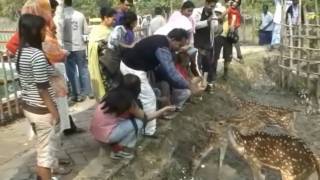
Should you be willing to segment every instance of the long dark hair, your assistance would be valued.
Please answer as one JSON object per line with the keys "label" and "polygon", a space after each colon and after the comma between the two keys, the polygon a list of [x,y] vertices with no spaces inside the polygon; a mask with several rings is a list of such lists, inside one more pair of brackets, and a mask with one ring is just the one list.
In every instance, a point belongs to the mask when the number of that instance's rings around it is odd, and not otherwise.
{"label": "long dark hair", "polygon": [[120,20],[120,24],[124,26],[127,29],[133,30],[134,27],[132,27],[132,23],[133,23],[138,20],[136,13],[131,11],[127,11],[129,12],[126,12],[122,18]]}
{"label": "long dark hair", "polygon": [[42,36],[41,32],[42,30],[45,26],[45,19],[39,16],[29,14],[25,14],[20,17],[19,22],[19,39],[20,43],[19,48],[17,62],[17,68],[18,74],[20,71],[19,64],[22,48],[27,47],[33,47],[42,50]]}
{"label": "long dark hair", "polygon": [[123,76],[123,79],[120,85],[116,88],[109,91],[107,95],[102,99],[101,103],[105,104],[100,108],[106,113],[115,113],[116,115],[120,115],[124,113],[129,110],[129,109],[135,102],[141,109],[142,107],[141,103],[138,99],[141,90],[140,85],[141,87],[141,82],[138,76],[131,74],[127,74]]}
{"label": "long dark hair", "polygon": [[126,89],[118,87],[118,88],[113,89],[107,93],[109,94],[103,98],[101,102],[104,105],[100,108],[102,109],[104,113],[114,113],[118,116],[128,111],[132,105],[134,101],[135,98],[134,97],[130,91]]}

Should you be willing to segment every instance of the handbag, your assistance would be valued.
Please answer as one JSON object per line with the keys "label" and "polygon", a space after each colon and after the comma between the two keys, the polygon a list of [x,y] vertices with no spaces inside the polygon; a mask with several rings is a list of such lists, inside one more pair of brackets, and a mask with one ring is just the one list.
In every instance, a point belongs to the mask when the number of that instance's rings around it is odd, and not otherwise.
{"label": "handbag", "polygon": [[227,40],[232,43],[237,43],[239,40],[239,35],[234,31],[229,30],[227,34]]}

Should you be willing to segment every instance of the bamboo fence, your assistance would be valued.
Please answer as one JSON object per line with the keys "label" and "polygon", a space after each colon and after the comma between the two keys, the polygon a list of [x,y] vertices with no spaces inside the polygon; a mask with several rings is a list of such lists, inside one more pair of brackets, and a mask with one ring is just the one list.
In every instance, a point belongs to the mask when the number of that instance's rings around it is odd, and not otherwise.
{"label": "bamboo fence", "polygon": [[[288,22],[285,21],[286,11],[285,1],[282,1],[282,16],[281,39],[281,47],[280,60],[278,64],[280,68],[280,83],[282,87],[286,87],[288,88],[292,86],[292,80],[301,80],[303,83],[306,89],[310,90],[310,92],[314,92],[314,95],[320,100],[320,28],[319,5],[318,0],[314,1],[314,8],[313,10],[317,15],[314,20],[307,18],[306,14],[308,14],[307,9],[304,5],[302,0],[299,0],[299,14],[300,16],[298,25],[293,25],[290,21]],[[305,21],[306,22],[302,23],[301,14],[301,10],[303,10],[305,15]]]}

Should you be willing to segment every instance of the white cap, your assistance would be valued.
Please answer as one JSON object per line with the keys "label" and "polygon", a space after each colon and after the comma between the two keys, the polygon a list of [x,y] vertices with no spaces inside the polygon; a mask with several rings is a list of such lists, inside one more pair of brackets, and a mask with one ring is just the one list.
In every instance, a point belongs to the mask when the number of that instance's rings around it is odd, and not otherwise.
{"label": "white cap", "polygon": [[189,32],[191,32],[193,27],[191,21],[186,17],[180,14],[178,13],[180,12],[174,12],[169,19],[169,21],[163,26],[157,30],[154,34],[162,35],[166,35],[172,30],[176,28],[180,28],[185,30]]}
{"label": "white cap", "polygon": [[219,3],[217,3],[215,8],[214,11],[217,12],[224,13],[226,10],[226,8],[222,5]]}

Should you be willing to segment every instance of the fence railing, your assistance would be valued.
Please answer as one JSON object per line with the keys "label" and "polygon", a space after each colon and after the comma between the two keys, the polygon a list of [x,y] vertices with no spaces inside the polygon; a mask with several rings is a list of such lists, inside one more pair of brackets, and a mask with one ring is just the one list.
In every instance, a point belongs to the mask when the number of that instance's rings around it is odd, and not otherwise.
{"label": "fence railing", "polygon": [[[307,89],[311,92],[314,92],[314,95],[320,100],[320,18],[315,16],[315,20],[306,17],[303,25],[299,19],[299,25],[293,25],[291,22],[282,24],[282,42],[281,57],[279,62],[279,66],[281,69],[280,76],[280,82],[283,87],[290,87],[294,86],[293,80],[302,79],[301,83],[303,83],[303,88]],[[319,11],[319,6],[318,1],[315,1],[315,10],[317,14]],[[302,6],[299,8],[303,8],[304,12],[308,12],[306,8]],[[300,0],[300,5],[302,1]],[[283,13],[285,12],[283,9]]]}
{"label": "fence railing", "polygon": [[21,111],[19,103],[19,99],[20,89],[18,85],[18,76],[16,72],[15,63],[11,60],[13,59],[9,57],[2,53],[0,53],[0,107],[0,124],[4,124],[9,122],[17,117],[21,115]]}

